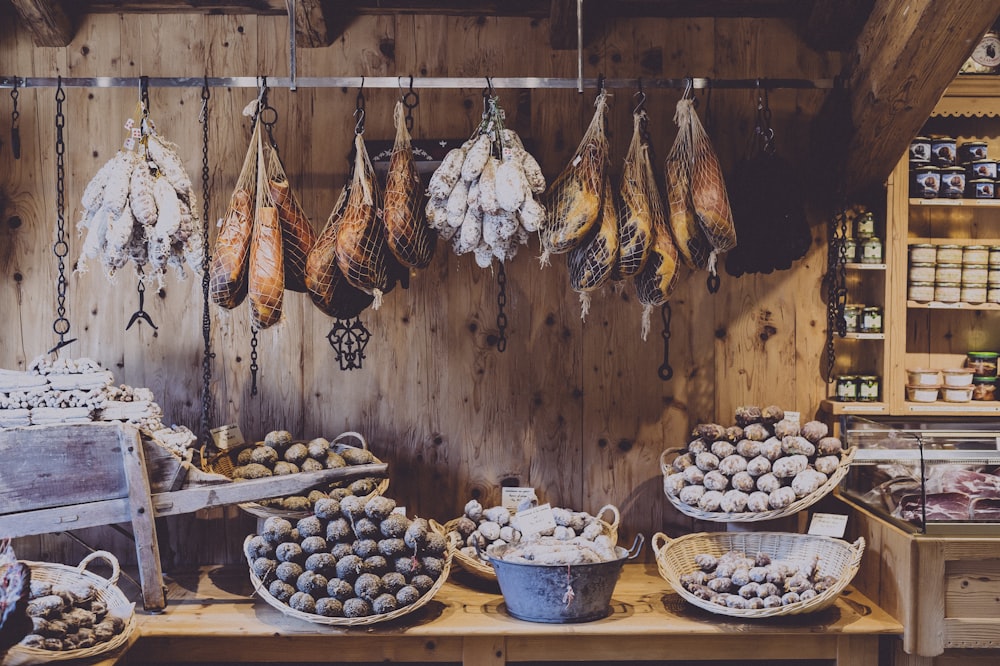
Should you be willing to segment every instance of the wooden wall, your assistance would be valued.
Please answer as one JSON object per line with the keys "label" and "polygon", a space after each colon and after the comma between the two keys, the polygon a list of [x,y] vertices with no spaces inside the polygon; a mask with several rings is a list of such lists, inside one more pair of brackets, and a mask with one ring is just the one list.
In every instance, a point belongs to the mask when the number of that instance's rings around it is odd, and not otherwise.
{"label": "wooden wall", "polygon": [[[598,294],[584,324],[562,260],[539,271],[537,239],[508,266],[508,350],[495,350],[497,277],[441,246],[430,268],[413,275],[409,290],[391,292],[381,310],[362,315],[373,333],[363,371],[340,372],[325,338],[332,323],[301,294],[287,293],[284,323],[260,335],[260,394],[250,397],[248,308],[223,313],[212,307],[214,424],[236,422],[250,438],[280,427],[306,438],[354,429],[367,434],[377,455],[391,463],[391,493],[413,513],[444,519],[453,517],[470,496],[496,502],[501,480],[536,486],[552,503],[592,510],[612,501],[623,510],[624,534],[687,531],[691,523],[667,507],[657,463],[661,450],[684,443],[691,425],[708,419],[729,422],[737,404],[777,403],[810,416],[827,391],[820,374],[825,318],[819,287],[825,259],[824,216],[813,211],[815,244],[792,271],[737,280],[724,275],[718,295],[707,293],[704,274],[685,275],[672,301],[671,382],[656,377],[663,353],[658,315],[648,342],[639,338],[640,309],[632,288]],[[37,48],[8,21],[0,22],[0,74],[23,76],[287,76],[287,22],[279,17],[179,15],[97,15],[84,20],[75,40],[65,49]],[[332,47],[298,51],[298,75],[443,76],[576,76],[575,51],[550,51],[547,21],[527,19],[386,16],[355,19]],[[115,373],[118,382],[152,388],[169,421],[199,428],[202,351],[200,280],[172,278],[146,305],[159,330],[124,328],[137,303],[131,268],[112,286],[98,269],[70,279],[68,313],[77,341],[64,353],[95,358]],[[55,263],[50,250],[55,231],[54,90],[23,90],[20,100],[23,157],[15,162],[7,145],[0,148],[0,190],[8,201],[0,226],[0,368],[22,368],[54,343]],[[800,42],[794,24],[761,18],[612,21],[586,53],[586,76],[633,77],[830,77],[839,70],[839,58],[813,52]],[[324,222],[346,177],[356,90],[272,90],[271,101],[280,114],[275,136],[294,187],[317,229]],[[74,225],[84,184],[121,144],[123,123],[135,110],[137,90],[67,90],[67,219]],[[593,91],[499,91],[512,125],[532,141],[547,176],[553,178],[571,155],[593,111]],[[210,103],[211,219],[220,216],[236,179],[248,139],[248,124],[240,113],[255,91],[212,89]],[[240,540],[253,524],[234,508],[171,520],[164,550],[179,562],[237,559]],[[151,113],[160,131],[179,145],[197,182],[201,163],[200,90],[152,89]],[[753,127],[754,92],[716,91],[699,106],[727,169],[743,154]],[[420,92],[415,137],[464,137],[481,117],[481,89]],[[808,170],[807,126],[823,100],[823,92],[774,91],[770,96],[780,151]],[[649,91],[650,131],[660,160],[676,134],[671,115],[680,91]],[[392,138],[391,112],[396,90],[367,90],[367,139]],[[614,91],[611,131],[615,163],[619,166],[630,139],[632,91]],[[55,536],[29,541],[42,555],[73,560],[79,554],[70,540]],[[90,536],[127,557],[128,546],[108,529]],[[7,137],[8,98],[0,97],[0,137]],[[77,257],[81,242],[73,233],[70,256]]]}

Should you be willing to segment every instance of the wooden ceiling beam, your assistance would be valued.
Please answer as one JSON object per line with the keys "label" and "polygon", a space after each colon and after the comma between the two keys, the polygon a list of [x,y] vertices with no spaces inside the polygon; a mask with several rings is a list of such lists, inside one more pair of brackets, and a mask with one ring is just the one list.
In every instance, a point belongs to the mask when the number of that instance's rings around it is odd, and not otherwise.
{"label": "wooden ceiling beam", "polygon": [[[845,63],[843,75],[848,87],[848,97],[842,107],[845,118],[834,118],[822,111],[815,121],[829,124],[830,131],[818,126],[813,135],[825,137],[825,145],[818,146],[823,157],[842,167],[847,193],[861,193],[884,182],[913,137],[918,133],[946,88],[983,35],[1000,14],[1000,0],[952,0],[945,2],[930,0],[876,0],[869,17]],[[840,123],[847,137],[832,131]],[[838,143],[845,147],[838,157]]]}
{"label": "wooden ceiling beam", "polygon": [[318,0],[295,0],[294,7],[294,22],[296,34],[296,45],[305,48],[312,48],[329,46],[335,37],[332,33],[327,18],[326,4]]}
{"label": "wooden ceiling beam", "polygon": [[852,47],[871,12],[875,0],[814,0],[812,7],[803,27],[802,36],[805,42],[812,48],[819,51],[843,51]]}
{"label": "wooden ceiling beam", "polygon": [[36,46],[45,47],[65,47],[71,42],[75,32],[75,28],[72,21],[59,0],[10,0],[23,26],[29,31]]}

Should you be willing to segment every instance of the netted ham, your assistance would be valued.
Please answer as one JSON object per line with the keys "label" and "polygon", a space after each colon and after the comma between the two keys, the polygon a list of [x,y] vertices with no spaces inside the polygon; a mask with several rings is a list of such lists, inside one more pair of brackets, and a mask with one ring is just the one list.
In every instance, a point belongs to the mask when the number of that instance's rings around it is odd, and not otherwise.
{"label": "netted ham", "polygon": [[306,258],[315,240],[315,234],[310,221],[303,211],[290,187],[285,171],[276,151],[271,151],[268,166],[267,180],[270,198],[277,210],[281,227],[284,271],[284,285],[286,289],[301,292],[306,291],[305,280],[305,268]]}
{"label": "netted ham", "polygon": [[213,249],[210,270],[210,296],[218,306],[228,309],[233,309],[242,303],[247,294],[247,275],[251,237],[253,232],[256,195],[258,160],[258,146],[260,139],[260,128],[258,123],[254,129],[235,189],[230,198],[226,213],[219,222],[220,229]]}
{"label": "netted ham", "polygon": [[374,297],[350,285],[340,270],[336,260],[336,241],[340,223],[347,201],[347,187],[342,190],[332,213],[307,258],[305,280],[312,302],[323,312],[332,317],[344,319],[356,316],[373,302]]}
{"label": "netted ham", "polygon": [[657,222],[653,228],[653,238],[648,259],[642,270],[634,278],[638,300],[643,306],[641,336],[644,341],[649,332],[652,309],[663,305],[668,301],[676,286],[679,278],[678,265],[678,250],[670,231],[665,223]]}
{"label": "netted ham", "polygon": [[386,242],[382,211],[381,193],[361,133],[355,136],[355,157],[354,172],[343,215],[338,226],[335,254],[338,267],[351,285],[373,296],[373,309],[381,307],[382,296],[390,287],[390,253]]}
{"label": "netted ham", "polygon": [[655,218],[660,225],[663,221],[662,203],[653,173],[649,145],[644,136],[648,119],[644,110],[633,113],[633,134],[624,165],[620,187],[621,203],[618,214],[618,223],[620,243],[617,277],[624,278],[632,277],[641,271],[647,260]]}
{"label": "netted ham", "polygon": [[284,283],[284,269],[281,226],[277,209],[272,206],[259,205],[256,212],[250,250],[248,280],[248,291],[251,308],[251,320],[255,328],[265,329],[279,322],[282,312]]}
{"label": "netted ham", "polygon": [[394,112],[394,121],[396,128],[396,136],[390,159],[385,191],[384,210],[384,221],[388,246],[395,258],[404,266],[411,268],[423,268],[429,265],[435,248],[436,237],[425,219],[420,179],[413,156],[410,133],[407,131],[402,103],[397,101]]}
{"label": "netted ham", "polygon": [[613,191],[610,184],[610,179],[606,177],[604,185],[604,200],[600,217],[594,229],[585,241],[572,250],[567,257],[571,289],[580,293],[581,309],[581,318],[585,319],[590,307],[590,293],[598,289],[610,280],[619,257],[619,244],[618,221]]}
{"label": "netted ham", "polygon": [[539,232],[542,249],[541,263],[547,265],[550,254],[559,254],[567,252],[581,243],[596,223],[600,215],[602,200],[602,188],[607,174],[609,158],[609,147],[605,129],[605,119],[607,108],[607,94],[602,90],[595,103],[596,111],[570,163],[556,179],[545,194],[546,220]]}

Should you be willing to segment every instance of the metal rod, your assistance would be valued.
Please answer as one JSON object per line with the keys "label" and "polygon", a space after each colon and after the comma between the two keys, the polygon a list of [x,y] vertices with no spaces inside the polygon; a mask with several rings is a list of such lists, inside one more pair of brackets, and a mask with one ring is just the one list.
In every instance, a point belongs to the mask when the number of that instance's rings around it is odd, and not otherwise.
{"label": "metal rod", "polygon": [[[839,79],[756,78],[740,79],[681,78],[642,78],[645,89],[684,89],[688,84],[697,89],[829,89],[840,86]],[[206,85],[215,88],[257,88],[261,82],[258,76],[235,77],[148,77],[149,87],[174,88],[201,88]],[[297,88],[360,88],[363,80],[366,88],[399,88],[406,77],[299,77],[294,81]],[[581,82],[578,78],[516,77],[498,77],[490,79],[495,89],[577,89]],[[463,89],[482,89],[486,77],[426,77],[413,79],[412,88]],[[139,77],[71,77],[62,79],[63,88],[105,88],[138,87]],[[0,89],[13,88],[16,82],[19,89],[56,87],[58,79],[54,77],[28,77],[0,76]],[[636,78],[608,78],[603,80],[604,88],[634,89]],[[291,87],[292,81],[287,77],[268,77],[268,84],[273,87]],[[582,79],[583,87],[596,89],[600,86],[597,78]]]}
{"label": "metal rod", "polygon": [[583,84],[583,0],[577,0],[577,53],[578,59],[577,64],[578,68],[577,91],[582,93],[584,89]]}

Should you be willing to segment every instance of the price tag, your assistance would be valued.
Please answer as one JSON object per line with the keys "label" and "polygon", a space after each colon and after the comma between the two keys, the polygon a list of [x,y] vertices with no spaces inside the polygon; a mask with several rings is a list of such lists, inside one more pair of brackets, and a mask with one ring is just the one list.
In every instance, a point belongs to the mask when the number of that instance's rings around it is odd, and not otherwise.
{"label": "price tag", "polygon": [[398,506],[393,509],[391,513],[406,516],[406,510],[405,506]]}
{"label": "price tag", "polygon": [[224,450],[244,444],[245,440],[238,425],[233,424],[231,425],[220,426],[210,430],[213,441],[216,447],[221,450]]}
{"label": "price tag", "polygon": [[502,506],[507,509],[513,514],[517,512],[519,506],[523,503],[527,501],[537,504],[537,496],[533,487],[502,487]]}
{"label": "price tag", "polygon": [[550,504],[547,503],[542,505],[521,511],[512,520],[513,526],[526,536],[555,530],[556,525]]}
{"label": "price tag", "polygon": [[849,516],[842,514],[814,513],[807,533],[811,535],[827,536],[837,538],[843,538]]}
{"label": "price tag", "polygon": [[801,425],[801,416],[799,412],[795,411],[784,411],[784,419],[792,422],[797,425]]}

